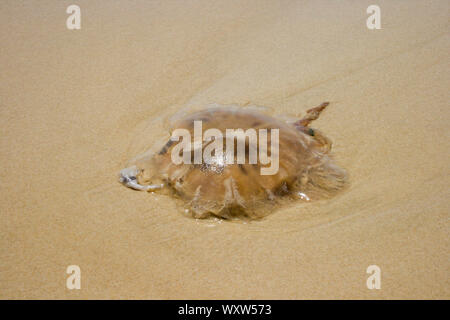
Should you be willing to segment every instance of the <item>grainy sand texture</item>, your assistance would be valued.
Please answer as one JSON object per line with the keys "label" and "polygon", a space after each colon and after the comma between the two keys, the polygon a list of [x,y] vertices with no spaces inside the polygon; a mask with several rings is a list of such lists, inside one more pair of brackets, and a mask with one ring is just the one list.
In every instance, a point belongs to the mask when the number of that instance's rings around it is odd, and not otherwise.
{"label": "grainy sand texture", "polygon": [[[381,10],[381,30],[368,30],[366,8],[375,1],[355,0],[273,1],[258,0],[232,1],[75,1],[81,8],[81,30],[66,29],[67,9],[74,1],[0,1],[0,299],[42,298],[73,299],[89,298],[206,299],[335,299],[450,298],[449,267],[450,154],[449,133],[450,42],[449,33],[450,1],[376,1]],[[132,191],[117,183],[117,173],[131,159],[168,133],[164,120],[184,107],[212,103],[268,106],[280,114],[300,114],[326,100],[332,104],[314,124],[332,139],[336,162],[348,170],[351,184],[347,190],[333,199],[309,203],[303,202],[281,209],[262,220],[249,223],[192,219],[181,215],[173,199],[165,195]],[[81,270],[81,290],[66,289],[66,267],[77,264]],[[368,265],[378,265],[381,270],[381,290],[369,290],[366,285]]]}

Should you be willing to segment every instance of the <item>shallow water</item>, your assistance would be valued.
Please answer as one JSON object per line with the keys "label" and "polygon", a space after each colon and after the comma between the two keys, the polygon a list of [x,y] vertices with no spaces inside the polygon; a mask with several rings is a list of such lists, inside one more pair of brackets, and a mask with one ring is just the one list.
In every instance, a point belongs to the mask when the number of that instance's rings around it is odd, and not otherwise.
{"label": "shallow water", "polygon": [[[449,66],[448,1],[437,1],[431,6],[421,1],[382,1],[382,30],[368,30],[365,25],[367,1],[262,2],[192,1],[189,6],[169,1],[159,2],[135,1],[129,4],[80,1],[83,29],[71,32],[65,28],[65,3],[42,0],[38,8],[28,1],[5,1],[0,14],[1,65],[0,82],[1,166],[0,235],[0,298],[430,298],[448,298],[449,198]],[[282,114],[301,114],[326,100],[332,104],[314,125],[333,140],[336,161],[349,172],[351,187],[334,199],[290,206],[254,223],[193,220],[180,214],[171,198],[164,195],[133,192],[117,183],[117,173],[132,156],[140,154],[167,131],[164,119],[187,105],[203,105],[211,102],[265,105]],[[82,269],[82,290],[66,290],[66,268],[73,263]],[[382,290],[368,290],[366,268],[374,263],[382,269]],[[141,137],[148,134],[149,144]]]}

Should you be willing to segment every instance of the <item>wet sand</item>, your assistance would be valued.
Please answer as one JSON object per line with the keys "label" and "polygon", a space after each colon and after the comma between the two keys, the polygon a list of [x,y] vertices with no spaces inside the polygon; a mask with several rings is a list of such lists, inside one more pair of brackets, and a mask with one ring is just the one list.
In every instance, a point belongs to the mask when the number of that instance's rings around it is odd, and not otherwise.
{"label": "wet sand", "polygon": [[[193,1],[183,5],[178,1],[135,1],[124,3],[77,1],[82,13],[81,31],[65,28],[67,1],[2,1],[0,8],[0,128],[0,189],[0,298],[78,298],[221,299],[398,298],[449,298],[449,124],[449,1],[380,1],[382,30],[367,30],[366,9],[372,1]],[[349,172],[351,185],[345,192],[330,200],[298,204],[278,211],[263,220],[250,223],[199,221],[182,216],[171,197],[132,191],[117,183],[117,172],[133,157],[167,133],[163,120],[185,106],[213,103],[269,106],[279,113],[298,114],[327,100],[332,104],[314,125],[333,139],[335,160]],[[81,267],[81,290],[66,290],[66,267],[73,264]],[[381,290],[366,289],[366,268],[374,264],[381,268]]]}

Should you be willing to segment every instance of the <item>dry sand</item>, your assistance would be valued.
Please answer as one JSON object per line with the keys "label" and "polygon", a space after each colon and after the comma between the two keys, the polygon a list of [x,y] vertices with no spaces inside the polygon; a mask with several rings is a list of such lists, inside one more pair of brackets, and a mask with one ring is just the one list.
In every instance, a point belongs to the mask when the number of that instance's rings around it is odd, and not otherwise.
{"label": "dry sand", "polygon": [[[376,1],[381,8],[382,30],[367,30],[366,24],[368,1],[76,1],[82,11],[82,30],[66,30],[66,8],[73,1],[2,1],[0,5],[0,125],[1,129],[0,272],[0,298],[139,298],[162,299],[187,298],[359,298],[450,298],[449,281],[449,124],[450,50],[448,1]],[[350,172],[351,188],[334,199],[313,203],[302,203],[276,212],[264,220],[250,223],[199,221],[181,216],[171,198],[128,190],[117,182],[117,173],[130,159],[165,133],[163,119],[186,105],[221,103],[255,104],[273,107],[278,113],[299,113],[326,100],[332,103],[315,125],[333,139],[336,161]],[[71,264],[81,266],[82,290],[66,290],[66,267]],[[372,264],[381,267],[381,290],[366,289],[366,267]]]}

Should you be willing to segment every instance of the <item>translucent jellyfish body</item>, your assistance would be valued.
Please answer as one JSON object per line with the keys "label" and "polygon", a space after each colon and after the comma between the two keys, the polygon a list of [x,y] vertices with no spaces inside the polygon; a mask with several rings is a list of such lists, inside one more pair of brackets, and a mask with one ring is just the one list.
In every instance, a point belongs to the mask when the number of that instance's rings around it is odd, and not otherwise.
{"label": "translucent jellyfish body", "polygon": [[324,103],[317,107],[310,109],[301,120],[289,121],[266,114],[262,109],[247,107],[217,105],[181,116],[174,120],[170,129],[171,136],[167,141],[159,142],[160,148],[137,158],[120,172],[120,182],[133,189],[148,191],[160,191],[164,190],[184,203],[183,209],[196,218],[215,216],[227,219],[236,218],[259,219],[290,201],[304,201],[333,196],[345,186],[347,179],[346,172],[335,164],[331,156],[331,141],[319,131],[308,126],[329,104]]}

